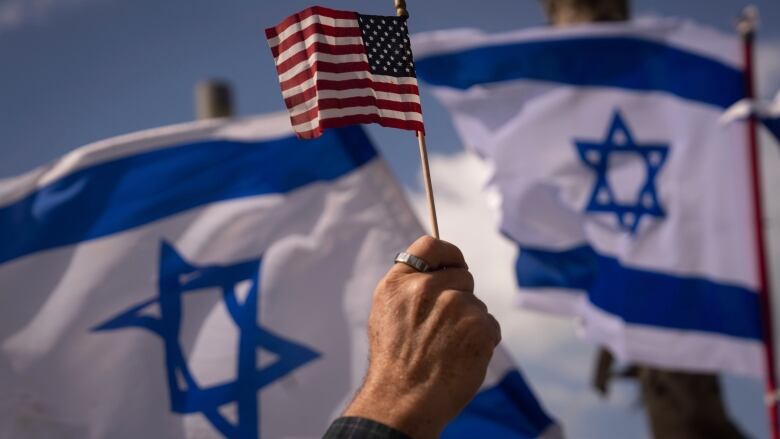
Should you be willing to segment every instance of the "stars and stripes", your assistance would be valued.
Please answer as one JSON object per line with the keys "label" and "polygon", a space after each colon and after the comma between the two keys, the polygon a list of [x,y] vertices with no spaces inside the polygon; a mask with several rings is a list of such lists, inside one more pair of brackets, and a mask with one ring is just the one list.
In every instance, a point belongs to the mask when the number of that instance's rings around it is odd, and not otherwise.
{"label": "stars and stripes", "polygon": [[285,103],[290,112],[291,122],[297,135],[302,138],[315,138],[322,134],[323,129],[362,123],[377,123],[384,126],[423,132],[424,128],[417,81],[407,27],[404,18],[366,15],[314,6],[293,15],[265,32],[274,57]]}

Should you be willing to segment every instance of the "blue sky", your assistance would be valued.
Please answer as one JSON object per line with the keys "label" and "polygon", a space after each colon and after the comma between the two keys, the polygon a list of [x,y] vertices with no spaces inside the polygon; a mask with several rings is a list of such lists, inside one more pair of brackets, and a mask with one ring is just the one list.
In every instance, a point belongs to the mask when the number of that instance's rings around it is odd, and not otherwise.
{"label": "blue sky", "polygon": [[[227,78],[235,85],[239,115],[279,110],[283,107],[272,61],[261,31],[292,12],[311,4],[306,0],[286,0],[282,2],[235,0],[227,1],[205,0],[0,0],[0,114],[3,154],[0,164],[0,177],[18,174],[52,159],[73,148],[95,140],[140,129],[190,120],[193,116],[192,87],[197,81],[211,77]],[[544,24],[544,17],[535,0],[488,0],[476,3],[438,0],[409,1],[412,31],[469,26],[491,31],[505,30]],[[746,2],[742,0],[642,1],[633,3],[637,14],[649,13],[690,17],[730,32],[735,18]],[[409,181],[417,174],[414,139],[403,133],[372,128],[372,133],[404,180]],[[462,148],[439,104],[426,93],[423,97],[431,151],[450,153]],[[761,42],[780,44],[780,27],[767,25],[780,22],[780,4],[773,0],[754,2],[760,7],[763,24]],[[392,1],[328,0],[327,6],[371,13],[393,14]],[[766,90],[780,88],[780,80],[771,87],[765,83]]]}
{"label": "blue sky", "polygon": [[[75,147],[106,137],[193,119],[192,88],[201,79],[217,77],[229,80],[235,88],[238,114],[247,115],[283,109],[271,57],[262,30],[293,12],[310,5],[309,0],[261,1],[235,0],[0,0],[0,178],[16,175],[52,160]],[[620,383],[611,399],[601,402],[588,388],[592,348],[574,338],[571,323],[513,310],[502,313],[513,332],[519,341],[513,351],[552,412],[562,418],[571,438],[647,437],[634,385]],[[412,32],[453,27],[474,27],[493,32],[545,24],[536,0],[486,0],[479,2],[432,0],[409,0]],[[441,216],[454,215],[479,198],[480,171],[462,163],[460,143],[440,105],[423,89],[430,151],[434,154],[434,174],[466,166],[464,173],[476,189],[455,202],[445,196],[458,185],[441,178]],[[634,15],[668,15],[688,17],[728,32],[733,31],[734,19],[747,2],[740,0],[642,0],[633,2]],[[776,0],[753,1],[759,7],[764,25],[759,34],[759,82],[761,95],[767,98],[780,88],[780,26],[780,3]],[[399,177],[414,191],[418,190],[418,159],[414,137],[407,132],[371,127],[370,131]],[[758,438],[766,435],[761,399],[761,382],[728,377],[726,389],[730,408],[744,427]],[[393,14],[392,0],[372,1],[328,0],[319,4],[367,13]],[[525,343],[522,332],[540,327],[545,334]],[[510,291],[488,303],[501,306],[511,302]],[[491,231],[490,218],[474,218]],[[774,168],[778,168],[778,153],[769,152]],[[775,238],[775,260],[780,261],[780,249]],[[449,233],[445,220],[443,234]],[[779,224],[773,210],[774,225]]]}

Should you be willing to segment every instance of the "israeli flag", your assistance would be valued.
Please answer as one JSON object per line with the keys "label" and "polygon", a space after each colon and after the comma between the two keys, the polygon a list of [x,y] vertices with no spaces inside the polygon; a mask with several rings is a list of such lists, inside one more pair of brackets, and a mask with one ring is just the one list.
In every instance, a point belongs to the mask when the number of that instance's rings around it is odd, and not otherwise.
{"label": "israeli flag", "polygon": [[743,97],[743,75],[738,40],[680,19],[652,19],[625,23],[586,25],[563,29],[541,28],[489,35],[473,30],[442,31],[419,35],[414,39],[418,76],[434,86],[436,94],[451,113],[462,140],[494,167],[490,184],[500,196],[501,231],[519,246],[516,269],[522,305],[578,317],[585,338],[606,346],[622,360],[675,369],[698,371],[726,371],[754,375],[764,374],[753,211],[744,123],[725,126],[717,122],[724,109]]}
{"label": "israeli flag", "polygon": [[[304,142],[296,139],[286,114],[238,120],[212,120],[157,129],[103,141],[76,150],[51,164],[0,185],[0,437],[21,439],[156,438],[319,438],[353,396],[367,367],[366,323],[374,286],[391,264],[392,256],[423,233],[394,178],[360,127],[331,130],[320,138]],[[557,431],[509,359],[499,350],[480,394],[447,433],[453,439],[474,431],[501,431],[504,437],[530,438]]]}

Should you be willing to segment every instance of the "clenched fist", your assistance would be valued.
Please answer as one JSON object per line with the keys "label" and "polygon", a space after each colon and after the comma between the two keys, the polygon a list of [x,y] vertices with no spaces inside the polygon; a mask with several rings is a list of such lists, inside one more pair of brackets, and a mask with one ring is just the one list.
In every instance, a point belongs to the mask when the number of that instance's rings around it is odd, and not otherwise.
{"label": "clenched fist", "polygon": [[445,425],[459,413],[480,388],[495,347],[500,341],[500,327],[483,302],[473,295],[474,283],[460,250],[452,244],[429,237],[422,237],[406,251],[428,262],[431,272],[422,273],[407,265],[399,263],[393,266],[376,288],[369,323],[370,358],[368,371],[362,387],[343,415],[372,419],[394,428],[416,439],[437,438]]}

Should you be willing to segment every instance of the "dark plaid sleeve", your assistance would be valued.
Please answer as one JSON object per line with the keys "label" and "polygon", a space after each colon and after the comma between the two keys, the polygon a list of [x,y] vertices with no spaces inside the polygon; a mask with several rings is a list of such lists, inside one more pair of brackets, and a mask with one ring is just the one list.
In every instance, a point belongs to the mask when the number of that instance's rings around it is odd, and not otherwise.
{"label": "dark plaid sleeve", "polygon": [[343,417],[335,420],[323,437],[323,439],[411,439],[406,435],[383,424],[367,419],[355,417]]}

